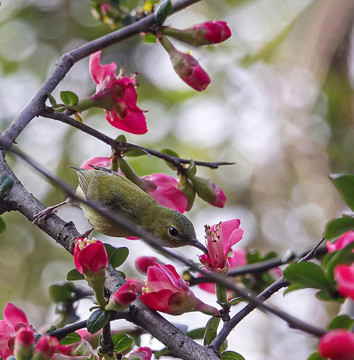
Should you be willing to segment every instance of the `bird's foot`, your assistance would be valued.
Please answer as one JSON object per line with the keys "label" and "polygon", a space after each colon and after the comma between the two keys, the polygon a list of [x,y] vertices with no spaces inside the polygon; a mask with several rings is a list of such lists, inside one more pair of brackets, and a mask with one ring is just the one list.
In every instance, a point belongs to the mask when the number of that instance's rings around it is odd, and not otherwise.
{"label": "bird's foot", "polygon": [[66,201],[63,202],[46,208],[41,211],[37,212],[34,214],[34,218],[32,222],[33,225],[38,225],[42,223],[47,217],[56,212],[57,208],[67,203],[66,202]]}

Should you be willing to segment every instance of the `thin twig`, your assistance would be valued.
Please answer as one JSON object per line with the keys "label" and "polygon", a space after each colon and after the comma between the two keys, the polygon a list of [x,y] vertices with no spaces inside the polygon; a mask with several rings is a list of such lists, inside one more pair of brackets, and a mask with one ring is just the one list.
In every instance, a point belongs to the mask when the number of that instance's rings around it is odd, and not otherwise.
{"label": "thin twig", "polygon": [[230,281],[224,276],[220,274],[205,271],[195,264],[173,251],[162,247],[154,235],[136,226],[136,224],[128,218],[122,215],[119,215],[110,211],[104,210],[94,201],[84,199],[76,195],[76,191],[61,180],[50,174],[40,166],[13,147],[10,151],[19,157],[56,185],[60,186],[72,199],[88,206],[92,208],[108,219],[118,224],[124,228],[130,231],[136,236],[141,237],[146,243],[164,253],[168,256],[177,260],[183,263],[192,269],[199,272],[211,280],[233,291],[252,305],[260,308],[282,319],[288,323],[290,327],[303,330],[306,329],[307,332],[318,337],[322,336],[326,332],[323,329],[307,324],[284,311],[267,305],[257,298],[251,295],[244,289]]}
{"label": "thin twig", "polygon": [[[181,168],[181,164],[189,164],[192,160],[178,158],[164,153],[159,152],[155,150],[134,144],[125,142],[118,141],[114,139],[109,137],[85,124],[81,123],[67,115],[63,113],[58,112],[54,112],[52,109],[47,107],[42,111],[40,115],[47,118],[58,120],[74,127],[104,142],[109,145],[116,150],[131,148],[139,149],[143,151],[147,154],[157,157],[164,160],[168,162],[174,166],[181,171],[184,171]],[[232,165],[235,163],[227,162],[214,162],[194,161],[195,164],[199,166],[210,167],[208,168],[216,169],[220,166],[228,165]]]}

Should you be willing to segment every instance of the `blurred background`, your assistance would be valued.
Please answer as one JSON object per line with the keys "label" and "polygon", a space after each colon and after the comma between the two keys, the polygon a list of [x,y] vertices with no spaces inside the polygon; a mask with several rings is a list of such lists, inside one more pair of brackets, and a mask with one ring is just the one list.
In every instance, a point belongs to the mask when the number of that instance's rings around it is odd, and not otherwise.
{"label": "blurred background", "polygon": [[[239,217],[245,235],[238,247],[259,250],[263,255],[272,249],[283,255],[287,250],[302,251],[320,241],[326,222],[348,210],[327,177],[332,172],[353,173],[354,157],[353,95],[354,65],[353,1],[309,0],[288,1],[284,0],[205,0],[167,19],[166,25],[182,28],[211,19],[227,20],[233,37],[218,46],[198,49],[173,41],[179,50],[190,50],[210,75],[212,82],[204,93],[196,92],[183,83],[174,72],[168,56],[159,44],[144,43],[138,36],[103,50],[102,63],[116,62],[128,74],[138,72],[138,106],[147,111],[148,133],[141,136],[126,134],[128,141],[159,150],[168,147],[183,157],[207,161],[228,161],[236,164],[214,170],[198,167],[198,175],[211,179],[223,189],[227,197],[226,208],[214,208],[198,198],[188,215],[195,224],[199,239],[204,238],[204,225]],[[92,17],[90,0],[3,0],[0,9],[0,132],[4,130],[28,102],[51,72],[60,55],[88,41],[111,32],[111,27]],[[3,214],[8,230],[0,235],[0,310],[10,301],[23,308],[36,327],[54,320],[54,308],[48,296],[48,285],[65,280],[66,273],[73,268],[72,256],[17,213]],[[110,156],[110,148],[105,144],[61,123],[46,118],[35,118],[17,140],[19,147],[46,168],[75,187],[78,180],[68,165],[78,166],[90,156]],[[316,339],[290,329],[282,321],[256,311],[235,328],[229,340],[229,348],[239,352],[247,359],[306,359],[316,346]],[[331,316],[338,312],[338,305],[326,305],[315,299],[311,290],[300,290],[287,295],[277,294],[268,302],[314,324],[325,326]],[[34,171],[8,155],[8,161],[24,185],[47,206],[64,200],[64,194],[51,186]],[[53,94],[59,101],[59,91],[72,90],[81,97],[93,95],[96,87],[88,72],[88,59],[84,59],[74,66]],[[135,270],[134,261],[139,255],[153,254],[152,250],[140,241],[112,240],[100,235],[101,240],[130,248],[130,255],[122,270],[130,277],[145,278]],[[161,160],[141,156],[130,162],[139,175],[161,172],[176,175]],[[121,132],[108,124],[101,110],[83,113],[83,121],[115,139]],[[68,207],[57,212],[65,220],[73,220],[81,232],[88,226],[80,210]],[[208,318],[198,314],[170,318],[174,322],[188,324],[190,329],[204,325]],[[197,262],[198,250],[178,249],[177,251]],[[196,293],[214,305],[215,297],[197,289]],[[88,312],[83,305],[79,312],[86,317]],[[179,264],[175,264],[180,272],[185,269]],[[238,304],[233,313],[243,306]]]}

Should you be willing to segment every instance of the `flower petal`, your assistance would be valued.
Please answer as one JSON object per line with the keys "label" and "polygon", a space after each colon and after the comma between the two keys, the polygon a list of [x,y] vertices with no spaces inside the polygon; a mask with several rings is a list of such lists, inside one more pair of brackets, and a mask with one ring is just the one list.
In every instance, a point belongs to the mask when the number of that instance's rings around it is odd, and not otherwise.
{"label": "flower petal", "polygon": [[92,77],[96,84],[98,84],[102,82],[107,76],[115,76],[115,71],[117,67],[117,65],[113,62],[109,64],[101,65],[100,62],[100,58],[102,51],[97,51],[90,56],[89,63],[89,67],[90,73]]}

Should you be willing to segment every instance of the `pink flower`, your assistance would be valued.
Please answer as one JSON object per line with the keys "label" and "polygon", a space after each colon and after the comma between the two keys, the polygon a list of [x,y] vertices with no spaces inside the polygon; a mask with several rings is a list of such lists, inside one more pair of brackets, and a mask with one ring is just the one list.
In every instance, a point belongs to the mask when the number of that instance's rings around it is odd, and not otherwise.
{"label": "pink flower", "polygon": [[224,207],[226,201],[226,197],[224,193],[221,188],[210,180],[206,179],[196,176],[189,176],[195,190],[200,198],[214,206],[222,208]]}
{"label": "pink flower", "polygon": [[4,320],[0,320],[0,355],[5,359],[13,354],[13,350],[14,340],[17,333],[21,328],[28,327],[32,327],[29,323],[26,315],[23,310],[11,303],[7,303],[4,308],[3,313]]}
{"label": "pink flower", "polygon": [[91,170],[92,168],[92,166],[96,166],[103,167],[109,169],[111,168],[111,159],[108,157],[92,157],[88,159],[81,164],[80,168],[85,169]]}
{"label": "pink flower", "polygon": [[[339,237],[335,242],[336,243],[327,242],[326,244],[328,252],[331,252],[339,250],[344,248],[354,241],[354,231],[348,231]],[[353,251],[354,253],[354,248]]]}
{"label": "pink flower", "polygon": [[350,265],[346,265],[342,264],[336,266],[334,270],[334,276],[338,286],[338,290],[341,295],[345,297],[348,297],[354,300],[354,263]]}
{"label": "pink flower", "polygon": [[101,269],[105,269],[108,263],[108,256],[103,244],[101,241],[94,239],[78,238],[75,245],[74,250],[74,262],[77,269],[82,275],[89,271],[94,273],[98,273]]}
{"label": "pink flower", "polygon": [[192,28],[196,34],[200,35],[208,41],[204,44],[214,44],[222,42],[229,38],[231,35],[231,31],[226,22],[224,21],[214,20],[212,21],[207,21],[203,23],[195,25]]}
{"label": "pink flower", "polygon": [[127,282],[135,284],[135,286],[137,287],[137,291],[139,295],[140,294],[142,293],[142,289],[145,285],[143,280],[135,278],[127,277],[126,280]]}
{"label": "pink flower", "polygon": [[211,227],[207,225],[205,227],[207,242],[207,247],[209,255],[203,254],[200,258],[201,263],[206,266],[209,270],[218,271],[227,271],[229,268],[229,264],[227,260],[232,254],[231,247],[240,241],[243,235],[243,230],[239,228],[240,224],[240,219],[235,219],[233,220],[225,221]]}
{"label": "pink flower", "polygon": [[218,314],[217,309],[204,303],[196,297],[187,284],[178,274],[172,265],[162,265],[154,263],[154,265],[148,268],[147,275],[146,288],[143,288],[143,294],[139,297],[143,303],[154,310],[174,315],[179,315],[187,312],[196,311],[200,311],[207,314],[214,315]]}
{"label": "pink flower", "polygon": [[43,335],[39,340],[35,348],[35,353],[33,359],[36,360],[49,360],[53,355],[57,349],[59,343],[57,339],[53,337],[47,335]]}
{"label": "pink flower", "polygon": [[143,180],[148,181],[154,186],[147,186],[147,193],[153,197],[160,205],[173,209],[182,213],[186,210],[187,204],[188,203],[187,198],[178,188],[178,183],[176,179],[172,176],[160,173],[148,175],[142,177]]}
{"label": "pink flower", "polygon": [[169,54],[171,61],[175,71],[180,78],[188,85],[198,91],[204,91],[211,81],[210,78],[203,68],[199,64],[199,63],[194,57],[187,53],[183,53],[177,50],[165,36],[161,36],[160,42]]}
{"label": "pink flower", "polygon": [[332,360],[354,360],[354,333],[348,331],[343,329],[336,329],[327,333],[321,337],[318,347],[320,355],[324,358],[329,358]]}
{"label": "pink flower", "polygon": [[133,351],[126,356],[127,359],[130,360],[151,360],[152,354],[152,352],[150,348],[146,347],[139,347],[139,348]]}
{"label": "pink flower", "polygon": [[116,76],[115,72],[117,65],[113,63],[102,65],[100,63],[101,50],[90,56],[89,66],[91,75],[97,85],[96,92],[90,99],[98,103],[98,105],[106,110],[106,119],[110,122],[112,126],[125,131],[136,134],[143,134],[147,132],[147,127],[145,117],[143,111],[137,107],[136,103],[137,99],[137,95],[135,89],[135,85],[136,81],[134,76],[128,76],[122,77],[122,75]]}
{"label": "pink flower", "polygon": [[139,272],[146,274],[149,267],[152,266],[153,266],[154,263],[160,263],[156,257],[150,256],[142,256],[138,258],[137,258],[135,262],[135,265]]}
{"label": "pink flower", "polygon": [[109,311],[116,310],[123,310],[127,308],[131,302],[133,302],[137,297],[138,288],[137,287],[134,283],[131,283],[127,282],[119,288],[116,292],[111,295],[109,302],[105,309]]}

